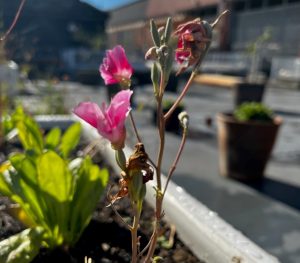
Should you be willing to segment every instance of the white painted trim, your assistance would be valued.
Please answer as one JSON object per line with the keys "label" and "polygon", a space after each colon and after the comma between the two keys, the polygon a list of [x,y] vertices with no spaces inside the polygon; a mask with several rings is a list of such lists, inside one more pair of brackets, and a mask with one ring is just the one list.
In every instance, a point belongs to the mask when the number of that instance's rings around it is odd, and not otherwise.
{"label": "white painted trim", "polygon": [[[171,181],[169,184],[167,193],[164,200],[164,210],[167,218],[176,226],[176,230],[182,240],[198,258],[208,263],[279,263],[279,260],[262,249],[225,221],[214,212],[200,202],[189,194],[182,188]],[[83,129],[83,136],[90,141],[99,140],[98,148],[102,155],[106,160],[116,171],[120,170],[115,161],[115,154],[111,147],[109,142],[101,138],[97,131],[88,124],[77,117],[73,118],[70,116],[38,116],[37,119],[40,124],[48,127],[61,125],[64,128],[75,120],[81,122]],[[154,182],[147,183],[147,192],[146,199],[149,204],[154,205],[154,189],[153,191]],[[132,149],[125,147],[125,153],[127,157],[132,153]],[[164,175],[162,181],[163,185],[167,179]]]}
{"label": "white painted trim", "polygon": [[[170,181],[167,193],[164,200],[164,210],[167,217],[176,227],[177,232],[182,240],[193,252],[197,257],[207,262],[212,263],[279,263],[279,260],[262,249],[246,237],[239,231],[235,229],[207,207],[193,197],[182,188],[174,183]],[[98,147],[106,160],[116,171],[120,170],[115,161],[114,152],[110,147],[110,143],[102,139]],[[83,136],[87,139],[91,141],[101,138],[95,129],[86,123],[78,119],[82,123],[83,129]],[[146,200],[152,205],[154,205],[154,189],[153,191],[154,182],[147,184],[147,190]],[[128,156],[132,153],[132,149],[125,147],[125,155]],[[167,178],[163,176],[162,181],[164,184]]]}

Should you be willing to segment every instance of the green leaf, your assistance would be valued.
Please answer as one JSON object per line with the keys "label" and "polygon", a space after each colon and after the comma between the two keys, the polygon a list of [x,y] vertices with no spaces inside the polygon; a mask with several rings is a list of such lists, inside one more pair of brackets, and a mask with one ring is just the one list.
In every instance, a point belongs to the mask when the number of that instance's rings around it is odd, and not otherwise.
{"label": "green leaf", "polygon": [[43,213],[41,208],[43,203],[41,202],[43,201],[40,195],[36,180],[36,169],[29,159],[27,159],[25,155],[21,154],[16,154],[10,159],[14,169],[10,169],[3,173],[0,177],[0,191],[4,194],[8,196],[15,202],[21,205],[22,208],[30,220],[36,224],[42,224],[43,226],[44,218]]}
{"label": "green leaf", "polygon": [[9,185],[6,180],[7,174],[9,174],[9,169],[11,168],[11,164],[10,162],[6,162],[0,165],[0,193],[6,196],[10,197],[12,194],[12,192],[9,186]]}
{"label": "green leaf", "polygon": [[74,123],[74,124],[70,126],[66,132],[64,134],[61,141],[60,150],[62,154],[63,157],[67,158],[72,150],[77,146],[80,139],[81,130],[81,126],[80,123]]}
{"label": "green leaf", "polygon": [[27,263],[31,262],[38,253],[41,246],[42,241],[43,237],[43,232],[42,228],[35,228],[31,229],[27,229],[22,232],[0,242],[0,263]]}
{"label": "green leaf", "polygon": [[151,19],[150,22],[150,32],[154,43],[156,47],[160,47],[161,43],[160,42],[160,38],[157,27],[153,19]]}
{"label": "green leaf", "polygon": [[7,115],[9,114],[4,114],[2,117],[2,126],[4,135],[6,135],[13,130],[14,126],[14,124],[12,120],[11,116]]}
{"label": "green leaf", "polygon": [[21,142],[25,150],[33,150],[39,153],[42,152],[43,146],[43,139],[42,134],[38,125],[32,118],[28,116],[24,116],[23,118],[19,119],[19,117],[14,119],[16,119],[16,125],[15,125],[18,131],[18,135]]}
{"label": "green leaf", "polygon": [[35,120],[28,115],[25,114],[23,109],[20,105],[11,116],[11,120],[14,125],[14,127],[16,127],[18,131],[19,138],[25,150],[33,150],[38,152],[42,152],[41,151],[43,147],[43,143],[42,134],[38,125]]}
{"label": "green leaf", "polygon": [[158,96],[159,92],[159,86],[160,74],[159,69],[157,63],[154,62],[151,69],[151,78],[153,85],[154,91],[154,95],[157,96]]}
{"label": "green leaf", "polygon": [[173,65],[175,53],[173,48],[170,44],[169,48],[165,63],[165,71],[166,77],[165,75],[165,80],[168,81],[168,80],[173,68]]}
{"label": "green leaf", "polygon": [[35,165],[31,159],[27,158],[27,156],[23,154],[19,153],[18,153],[11,155],[9,159],[14,168],[19,173],[17,174],[30,184],[35,185],[37,184],[37,173]]}
{"label": "green leaf", "polygon": [[164,33],[164,39],[167,44],[169,40],[172,32],[172,20],[170,16],[167,21],[166,26]]}
{"label": "green leaf", "polygon": [[67,161],[63,159],[56,153],[50,150],[40,156],[37,163],[38,183],[40,190],[40,194],[46,204],[43,208],[44,220],[49,228],[50,232],[51,232],[48,245],[51,247],[57,246],[62,244],[64,240],[64,233],[68,233],[68,219],[70,216],[70,204],[73,182],[73,177],[68,168]]}
{"label": "green leaf", "polygon": [[53,150],[57,147],[60,142],[61,136],[61,130],[58,128],[53,128],[47,135],[45,139],[45,147],[49,149],[53,149]]}
{"label": "green leaf", "polygon": [[48,194],[60,202],[68,201],[70,193],[72,179],[71,175],[67,169],[65,161],[56,153],[50,150],[40,156],[37,164],[38,182],[40,188],[43,192]]}
{"label": "green leaf", "polygon": [[107,169],[100,169],[97,165],[93,165],[89,157],[86,157],[83,161],[81,166],[76,175],[75,174],[76,179],[74,195],[71,205],[72,209],[71,214],[72,214],[70,226],[70,230],[71,234],[70,240],[77,241],[84,229],[90,221],[92,214],[101,195],[107,184],[109,175]]}

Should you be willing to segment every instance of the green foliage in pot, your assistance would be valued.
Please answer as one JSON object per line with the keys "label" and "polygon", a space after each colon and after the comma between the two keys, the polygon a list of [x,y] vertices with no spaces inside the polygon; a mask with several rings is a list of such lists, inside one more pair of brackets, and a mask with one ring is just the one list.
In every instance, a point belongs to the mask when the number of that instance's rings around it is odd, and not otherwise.
{"label": "green foliage in pot", "polygon": [[234,112],[234,116],[236,120],[243,121],[250,121],[269,122],[273,122],[273,114],[272,110],[268,107],[261,103],[253,102],[248,102],[241,104]]}
{"label": "green foliage in pot", "polygon": [[29,228],[7,240],[0,241],[0,262],[10,263],[15,262],[29,263],[38,252],[41,246],[52,248],[57,246],[70,247],[77,241],[90,220],[97,203],[107,183],[108,173],[106,169],[101,169],[92,163],[90,157],[77,158],[72,160],[69,155],[79,142],[81,127],[79,123],[73,124],[63,135],[58,128],[52,129],[44,139],[38,124],[29,116],[25,114],[19,108],[12,117],[12,121],[17,129],[19,138],[25,151],[24,153],[15,153],[10,156],[8,161],[0,166],[0,194],[7,196],[20,206],[16,216]]}

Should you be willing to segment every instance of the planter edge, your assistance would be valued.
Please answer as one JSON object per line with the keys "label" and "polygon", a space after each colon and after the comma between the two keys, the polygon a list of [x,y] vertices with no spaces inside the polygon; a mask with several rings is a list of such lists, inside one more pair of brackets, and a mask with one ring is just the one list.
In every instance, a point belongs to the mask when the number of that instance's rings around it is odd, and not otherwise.
{"label": "planter edge", "polygon": [[[189,194],[181,187],[171,181],[166,195],[164,201],[164,211],[166,211],[166,218],[176,225],[176,230],[182,240],[198,258],[207,262],[218,263],[238,262],[253,263],[279,263],[279,260],[265,251],[234,228],[215,213]],[[75,121],[79,121],[82,125],[83,129],[83,136],[90,141],[101,138],[97,131],[89,125],[75,116],[64,116],[62,117],[53,115],[54,116],[39,116],[35,119],[43,126],[49,127],[57,126],[63,128]],[[98,146],[99,151],[102,153],[106,160],[116,171],[120,171],[115,161],[115,154],[107,141],[103,139]],[[147,185],[147,192],[146,199],[149,204],[154,205],[154,189],[153,191],[154,182]],[[132,153],[132,149],[126,146],[124,151],[127,157]],[[163,176],[162,183],[165,183],[167,177]]]}

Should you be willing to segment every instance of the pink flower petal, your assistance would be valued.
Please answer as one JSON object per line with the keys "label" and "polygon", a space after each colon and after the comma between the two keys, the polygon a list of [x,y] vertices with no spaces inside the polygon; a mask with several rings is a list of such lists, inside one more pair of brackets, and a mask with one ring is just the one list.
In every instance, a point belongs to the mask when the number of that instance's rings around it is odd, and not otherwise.
{"label": "pink flower petal", "polygon": [[104,102],[101,107],[101,108],[96,104],[92,102],[84,102],[79,104],[73,111],[75,114],[84,120],[97,129],[99,134],[110,141],[112,145],[115,149],[119,149],[124,147],[124,143],[126,135],[125,122],[127,116],[130,110],[130,99],[133,92],[130,90],[122,90],[115,95],[112,100],[108,108],[106,106]]}
{"label": "pink flower petal", "polygon": [[113,123],[118,125],[120,124],[124,125],[124,122],[131,108],[130,107],[130,99],[133,92],[130,90],[123,90],[119,92],[118,92],[113,98],[109,107],[107,111],[108,114]]}
{"label": "pink flower petal", "polygon": [[81,118],[92,126],[96,128],[97,128],[98,120],[103,118],[103,115],[99,107],[96,103],[90,102],[81,102],[73,111],[73,113],[77,115],[77,116]]}

